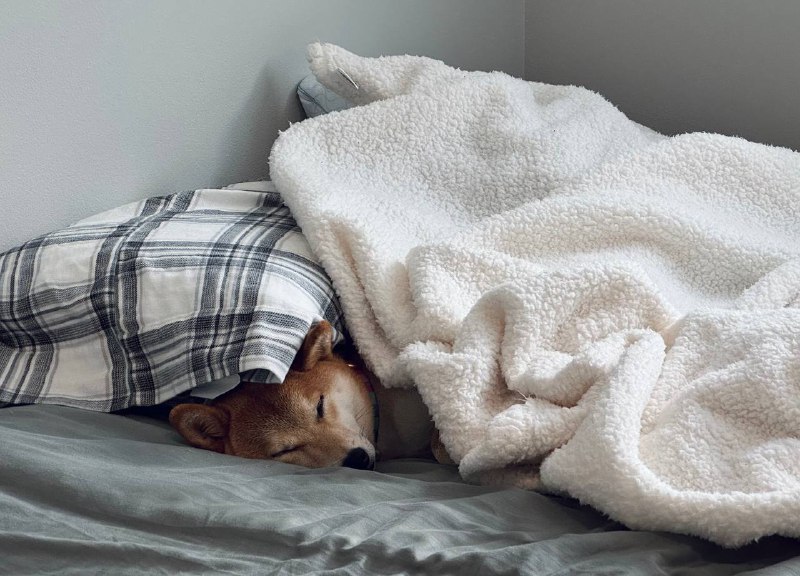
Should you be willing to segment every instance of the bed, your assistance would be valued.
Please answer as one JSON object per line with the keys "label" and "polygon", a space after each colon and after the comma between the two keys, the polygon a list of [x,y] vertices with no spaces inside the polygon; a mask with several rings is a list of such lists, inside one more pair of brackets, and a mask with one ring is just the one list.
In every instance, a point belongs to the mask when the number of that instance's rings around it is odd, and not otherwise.
{"label": "bed", "polygon": [[[457,468],[418,458],[380,462],[374,472],[342,468],[311,470],[274,462],[242,459],[192,448],[160,417],[128,409],[114,414],[47,404],[0,408],[0,506],[0,547],[3,551],[3,574],[178,573],[516,574],[521,573],[575,574],[792,574],[800,570],[800,541],[773,536],[737,549],[726,549],[702,539],[663,532],[631,530],[576,500],[514,488],[485,487],[463,481]],[[231,188],[273,195],[271,182],[235,184]]]}
{"label": "bed", "polygon": [[[374,472],[342,468],[311,470],[275,462],[241,459],[190,447],[164,419],[128,409],[138,404],[154,404],[179,393],[218,394],[199,385],[209,381],[222,382],[239,372],[274,386],[291,364],[291,355],[311,322],[325,318],[337,326],[337,337],[347,338],[347,323],[332,289],[321,279],[315,293],[285,331],[277,322],[266,327],[283,338],[266,353],[256,345],[270,339],[265,333],[245,336],[259,353],[240,363],[241,349],[224,344],[225,352],[208,364],[188,362],[184,380],[175,380],[176,367],[163,371],[139,370],[143,378],[130,385],[141,395],[131,396],[103,389],[91,402],[82,402],[82,378],[62,379],[41,389],[34,382],[18,388],[35,390],[29,397],[3,396],[0,401],[21,404],[0,409],[0,574],[200,574],[324,573],[339,574],[800,574],[800,540],[772,535],[733,549],[697,537],[664,531],[631,529],[575,498],[465,480],[457,467],[420,459],[381,461]],[[160,196],[156,203],[173,217],[175,203],[222,202],[213,209],[251,215],[253,207],[230,209],[225,194],[258,204],[281,228],[287,252],[305,260],[308,278],[322,276],[330,261],[317,262],[272,184],[262,180],[225,187]],[[359,103],[341,96],[357,85],[346,71],[334,69],[341,92],[320,85],[311,75],[301,82],[296,92],[308,118],[346,110]],[[88,225],[102,224],[111,229],[135,215],[149,218],[155,209],[139,190],[125,195],[125,201],[136,200],[134,207],[88,219]],[[84,359],[99,371],[109,368],[98,361],[105,353],[86,347],[70,361],[73,367]],[[477,18],[476,31],[490,25],[505,31],[509,23]],[[294,183],[289,169],[278,173],[288,192]],[[458,41],[465,54],[473,41],[466,35]],[[18,387],[7,371],[2,388]],[[504,67],[519,74],[520,64],[515,60]],[[242,123],[255,122],[255,112],[248,110]],[[523,38],[513,34],[506,40],[515,47]],[[172,335],[171,345],[179,346],[181,337]],[[288,99],[293,84],[279,95]],[[264,177],[253,168],[247,176]],[[302,203],[296,211],[307,219]],[[36,233],[48,229],[39,221]],[[288,294],[280,306],[296,298]],[[83,217],[101,208],[83,210]],[[299,113],[284,120],[300,120]]]}
{"label": "bed", "polygon": [[733,551],[694,538],[666,533],[631,531],[575,501],[517,489],[494,489],[463,483],[455,468],[420,459],[380,462],[376,472],[336,469],[309,470],[277,463],[241,459],[190,448],[165,422],[147,417],[106,414],[59,406],[24,406],[0,410],[1,463],[0,470],[0,545],[3,574],[187,574],[191,573],[496,574],[795,574],[800,570],[800,542],[776,537]]}

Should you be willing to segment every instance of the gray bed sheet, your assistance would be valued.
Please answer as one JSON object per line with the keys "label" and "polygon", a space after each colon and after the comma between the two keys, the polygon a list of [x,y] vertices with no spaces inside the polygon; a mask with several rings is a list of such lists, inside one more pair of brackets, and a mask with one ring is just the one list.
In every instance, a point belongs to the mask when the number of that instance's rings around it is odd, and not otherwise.
{"label": "gray bed sheet", "polygon": [[393,461],[379,464],[379,472],[333,469],[310,470],[272,462],[246,460],[189,448],[166,423],[146,418],[96,413],[55,406],[25,406],[0,410],[0,574],[307,574],[686,574],[800,574],[800,541],[773,537],[738,550],[726,550],[699,539],[673,534],[630,531],[574,501],[513,489],[495,489],[463,484],[454,468],[418,460]]}

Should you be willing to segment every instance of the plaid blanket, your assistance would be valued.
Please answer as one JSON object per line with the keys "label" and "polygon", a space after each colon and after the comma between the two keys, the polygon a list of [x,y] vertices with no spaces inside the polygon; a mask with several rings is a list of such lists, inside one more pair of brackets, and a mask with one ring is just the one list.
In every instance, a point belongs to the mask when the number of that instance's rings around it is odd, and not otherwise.
{"label": "plaid blanket", "polygon": [[282,381],[311,323],[324,318],[341,331],[341,311],[329,278],[316,261],[298,227],[277,193],[235,190],[199,190],[141,201],[94,216],[63,230],[45,235],[0,256],[0,404],[55,403],[103,411],[157,404],[198,385],[247,370],[247,379],[268,382]]}

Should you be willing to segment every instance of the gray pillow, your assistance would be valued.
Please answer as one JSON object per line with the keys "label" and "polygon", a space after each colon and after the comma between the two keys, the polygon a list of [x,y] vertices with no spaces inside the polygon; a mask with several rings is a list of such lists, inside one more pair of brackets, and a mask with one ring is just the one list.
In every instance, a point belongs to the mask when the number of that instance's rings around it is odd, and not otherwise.
{"label": "gray pillow", "polygon": [[343,98],[320,83],[314,75],[307,75],[300,83],[297,88],[297,94],[303,108],[308,118],[312,118],[333,111],[343,110],[353,106],[351,103]]}

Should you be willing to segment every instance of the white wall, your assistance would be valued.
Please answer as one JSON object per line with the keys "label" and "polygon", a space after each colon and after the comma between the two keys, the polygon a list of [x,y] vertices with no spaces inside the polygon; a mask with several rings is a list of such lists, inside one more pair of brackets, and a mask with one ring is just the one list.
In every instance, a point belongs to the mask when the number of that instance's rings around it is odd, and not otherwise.
{"label": "white wall", "polygon": [[278,130],[301,118],[293,87],[307,73],[304,44],[315,39],[334,42],[366,55],[418,52],[467,69],[499,69],[521,76],[524,56],[523,0],[196,0],[0,0],[0,250],[104,209],[147,196],[259,178],[267,173],[267,154]]}
{"label": "white wall", "polygon": [[665,133],[706,131],[737,135],[756,141],[800,149],[800,0],[526,0],[526,79],[551,83],[584,85],[606,96],[632,119]]}
{"label": "white wall", "polygon": [[292,88],[306,72],[303,48],[309,40],[333,41],[365,55],[412,52],[429,55],[467,69],[499,69],[534,80],[585,85],[602,93],[635,120],[667,133],[707,129],[800,150],[800,0],[399,0],[0,0],[0,250],[101,210],[144,197],[265,176],[267,152],[278,130],[301,117]]}

